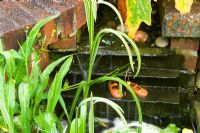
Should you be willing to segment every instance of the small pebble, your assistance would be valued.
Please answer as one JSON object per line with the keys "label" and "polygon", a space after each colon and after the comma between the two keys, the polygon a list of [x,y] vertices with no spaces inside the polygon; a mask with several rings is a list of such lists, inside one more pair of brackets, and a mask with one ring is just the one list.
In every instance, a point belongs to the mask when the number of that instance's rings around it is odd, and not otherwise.
{"label": "small pebble", "polygon": [[117,26],[116,30],[117,29],[118,31],[122,31],[122,29],[124,33],[128,33],[128,29],[126,25],[123,25],[123,28],[121,25]]}
{"label": "small pebble", "polygon": [[158,47],[163,48],[167,47],[169,44],[169,39],[165,37],[160,37],[162,36],[158,37],[157,37],[155,41],[155,45]]}
{"label": "small pebble", "polygon": [[156,45],[152,44],[149,46],[153,47]]}
{"label": "small pebble", "polygon": [[145,43],[146,42],[148,38],[148,34],[146,32],[139,30],[137,31],[136,31],[134,39],[135,42],[141,43]]}

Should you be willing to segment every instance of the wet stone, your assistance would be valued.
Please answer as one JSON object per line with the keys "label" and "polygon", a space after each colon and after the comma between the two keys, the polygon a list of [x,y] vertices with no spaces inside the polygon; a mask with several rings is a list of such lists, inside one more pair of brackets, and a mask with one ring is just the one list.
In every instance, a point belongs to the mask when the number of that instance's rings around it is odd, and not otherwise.
{"label": "wet stone", "polygon": [[180,12],[175,9],[175,7],[174,2],[170,1],[162,0],[160,0],[159,4],[159,8],[161,13],[162,33],[163,36],[170,37],[200,37],[200,11],[199,13],[200,4],[199,2],[195,2],[192,6],[191,8],[191,12],[187,14],[180,14]]}
{"label": "wet stone", "polygon": [[33,18],[32,15],[26,12],[22,9],[14,2],[3,2],[2,4],[1,2],[0,9],[0,14],[3,15],[4,15],[12,19],[22,27],[30,25],[32,25],[36,22]]}
{"label": "wet stone", "polygon": [[162,48],[167,47],[169,44],[169,39],[165,37],[158,37],[157,39],[156,37],[155,44],[156,46]]}
{"label": "wet stone", "polygon": [[141,30],[137,30],[139,31],[136,31],[135,36],[133,40],[136,42],[144,44],[148,39],[148,37],[149,35],[145,32]]}
{"label": "wet stone", "polygon": [[18,6],[22,9],[33,16],[31,17],[34,17],[34,19],[38,20],[38,21],[47,17],[51,15],[52,15],[52,14],[48,12],[44,9],[37,5],[38,4],[34,1],[28,2],[20,2],[22,1],[16,3],[17,5]]}
{"label": "wet stone", "polygon": [[3,40],[5,49],[12,49],[10,48],[18,49],[19,46],[17,42],[19,41],[20,43],[24,41],[26,37],[25,35],[25,31],[29,26],[29,30],[39,21],[49,16],[59,13],[61,15],[56,19],[52,20],[44,25],[42,29],[41,30],[42,34],[46,37],[49,43],[56,43],[59,39],[63,39],[63,37],[73,34],[75,34],[78,29],[85,24],[85,15],[83,1],[81,0],[70,0],[66,2],[64,1],[58,0],[60,1],[40,0],[42,1],[28,1],[30,2],[24,1],[2,1],[0,7],[0,38]]}
{"label": "wet stone", "polygon": [[1,34],[9,30],[14,30],[18,28],[20,27],[16,24],[14,23],[16,22],[14,22],[8,18],[5,18],[0,15],[0,34]]}
{"label": "wet stone", "polygon": [[24,35],[20,36],[19,35],[22,31],[17,29],[21,28],[20,27],[16,22],[9,18],[7,18],[4,16],[0,15],[0,38],[2,39],[3,43],[4,46],[3,46],[5,50],[12,49],[10,48],[17,49],[18,49],[19,44],[18,46],[17,41],[17,39],[20,43],[24,38]]}

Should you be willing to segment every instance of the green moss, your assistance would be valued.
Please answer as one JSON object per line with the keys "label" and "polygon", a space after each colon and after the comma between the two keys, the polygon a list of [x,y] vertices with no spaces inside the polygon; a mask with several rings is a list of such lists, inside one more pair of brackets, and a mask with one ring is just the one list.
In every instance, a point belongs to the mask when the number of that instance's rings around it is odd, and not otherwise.
{"label": "green moss", "polygon": [[186,56],[198,56],[197,52],[192,50],[176,50],[176,54]]}

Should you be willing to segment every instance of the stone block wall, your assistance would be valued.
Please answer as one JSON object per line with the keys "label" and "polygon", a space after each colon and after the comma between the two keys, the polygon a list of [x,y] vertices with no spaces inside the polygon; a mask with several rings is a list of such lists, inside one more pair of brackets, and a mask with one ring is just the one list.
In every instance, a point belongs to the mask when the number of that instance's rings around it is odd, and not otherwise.
{"label": "stone block wall", "polygon": [[180,14],[180,12],[179,11],[175,9],[175,6],[174,1],[170,0],[171,1],[159,0],[158,2],[161,21],[162,36],[168,37],[171,39],[170,48],[174,49],[178,51],[177,53],[183,53],[184,59],[183,67],[187,70],[194,71],[196,70],[197,63],[198,57],[198,53],[200,41],[199,42],[200,34],[200,11],[199,13],[200,3],[198,2],[194,2],[191,9],[190,13],[184,14]]}
{"label": "stone block wall", "polygon": [[[0,38],[3,42],[5,50],[12,49],[18,49],[19,45],[18,42],[21,43],[25,40],[26,36],[25,30],[30,30],[36,23],[45,18],[52,15],[59,14],[59,17],[45,24],[41,30],[42,35],[45,36],[48,43],[48,47],[52,50],[59,50],[61,51],[70,48],[76,47],[76,31],[80,28],[86,23],[84,5],[83,0],[71,0],[65,1],[59,0],[55,1],[49,0],[42,0],[36,1],[32,0],[28,1],[23,0],[15,1],[7,0],[0,1]],[[46,60],[41,62],[48,65],[48,62],[45,63],[45,61],[48,61],[48,52],[45,57],[40,59]],[[41,65],[44,67],[46,65]]]}

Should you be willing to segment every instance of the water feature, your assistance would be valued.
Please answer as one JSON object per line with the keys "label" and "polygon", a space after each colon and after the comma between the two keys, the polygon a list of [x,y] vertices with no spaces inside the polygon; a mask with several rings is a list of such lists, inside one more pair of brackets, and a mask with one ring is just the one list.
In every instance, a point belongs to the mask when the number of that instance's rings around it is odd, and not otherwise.
{"label": "water feature", "polygon": [[[183,55],[178,55],[175,50],[168,47],[164,48],[159,48],[152,45],[156,37],[160,35],[159,26],[151,27],[145,27],[145,26],[141,28],[148,31],[145,31],[150,34],[150,39],[144,44],[138,44],[141,53],[142,59],[142,67],[141,71],[139,75],[136,79],[133,79],[133,73],[129,73],[130,76],[129,79],[148,89],[150,95],[145,98],[140,98],[142,109],[144,122],[152,124],[162,128],[166,127],[168,124],[173,123],[178,127],[182,129],[186,127],[195,130],[196,126],[195,122],[191,119],[189,98],[188,93],[190,93],[194,85],[194,81],[195,73],[183,69],[184,59]],[[93,69],[93,73],[92,78],[95,78],[104,75],[124,66],[129,62],[125,48],[121,44],[121,42],[111,35],[107,35],[102,41],[99,50],[97,54],[97,58]],[[77,83],[83,80],[87,80],[87,73],[89,54],[89,49],[87,40],[87,36],[82,36],[82,39],[79,44],[77,50],[77,55],[73,64],[71,68],[70,74],[67,78],[70,83]],[[111,97],[108,91],[107,87],[107,83],[100,83],[102,84],[95,85],[91,87],[91,92],[92,90],[94,96],[105,97],[118,103],[123,109],[125,113],[125,116],[129,122],[136,121],[137,119],[137,109],[134,101],[129,93],[128,94],[124,88],[124,98],[119,100]],[[110,127],[114,126],[117,115],[108,105],[102,104],[97,104],[95,107],[95,116],[103,118]],[[73,91],[69,94],[62,93],[64,97],[69,106],[74,95]],[[125,79],[126,74],[128,67],[123,68],[119,75],[123,79]],[[100,125],[98,125],[95,132],[99,133],[103,131],[103,127]],[[107,17],[101,20],[105,24],[105,19],[110,20],[107,15]],[[102,25],[98,24],[97,28],[101,28]],[[102,15],[107,11],[103,9],[104,13],[100,12]],[[135,54],[133,52],[133,57],[136,58]],[[156,34],[153,32],[157,31]],[[63,53],[64,55],[67,53]]]}

